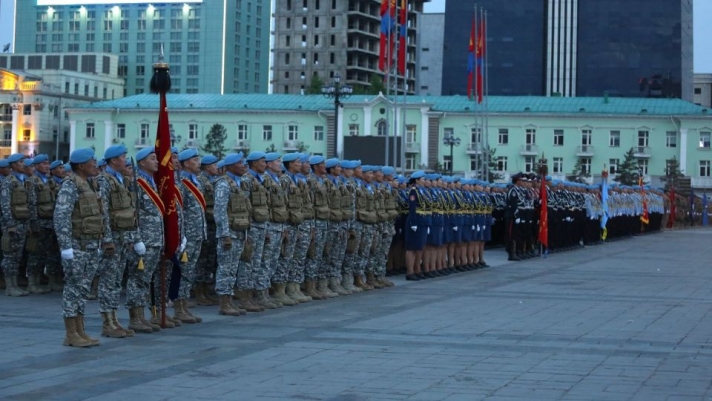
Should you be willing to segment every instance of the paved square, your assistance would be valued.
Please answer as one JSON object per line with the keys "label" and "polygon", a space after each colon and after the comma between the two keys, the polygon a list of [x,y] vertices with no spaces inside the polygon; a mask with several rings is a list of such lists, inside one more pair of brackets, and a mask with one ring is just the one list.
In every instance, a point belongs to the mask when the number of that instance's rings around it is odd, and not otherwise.
{"label": "paved square", "polygon": [[[18,298],[0,297],[0,399],[7,400],[306,400],[358,401],[363,400],[691,400],[712,399],[712,321],[709,316],[712,303],[712,229],[694,229],[641,237],[518,263],[506,263],[504,251],[488,251],[489,269],[418,282],[400,281],[392,288],[235,318],[217,316],[217,307],[195,309],[205,322],[127,339],[102,339],[100,347],[77,349],[61,346],[64,334],[59,294]],[[98,337],[101,323],[96,301],[87,304],[87,332]],[[126,323],[127,312],[122,309],[120,318]]]}

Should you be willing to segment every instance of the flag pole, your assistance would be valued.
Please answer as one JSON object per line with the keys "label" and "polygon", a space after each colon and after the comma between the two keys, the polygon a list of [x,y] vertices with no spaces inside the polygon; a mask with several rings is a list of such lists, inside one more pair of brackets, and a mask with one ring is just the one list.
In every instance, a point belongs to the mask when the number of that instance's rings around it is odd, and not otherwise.
{"label": "flag pole", "polygon": [[[483,91],[485,117],[484,124],[483,137],[485,142],[485,146],[489,151],[489,110],[488,105],[489,101],[488,94],[488,80],[489,80],[487,56],[488,52],[488,46],[487,42],[488,32],[487,12],[483,7],[484,18],[484,22],[483,55],[482,54],[483,62],[483,67],[485,78],[485,83]],[[488,151],[487,154],[484,154],[485,164],[489,165],[489,159],[490,155]]]}
{"label": "flag pole", "polygon": [[[393,166],[396,166],[397,154],[397,147],[396,145],[398,140],[397,136],[398,126],[398,90],[399,92],[398,83],[399,79],[398,62],[398,56],[397,45],[394,37],[398,27],[398,22],[399,16],[397,10],[397,4],[394,2],[395,12],[395,20],[391,22],[391,27],[396,28],[391,31],[389,35],[389,43],[394,44],[390,50],[389,55],[393,55],[391,65],[389,71],[394,76],[394,98],[392,103],[393,111],[392,115],[393,121],[393,125],[389,119],[388,124],[388,130],[390,135],[391,128],[393,132],[393,145],[391,150],[392,154],[392,159],[391,159]],[[385,165],[389,165],[387,162]]]}
{"label": "flag pole", "polygon": [[390,101],[392,53],[392,44],[391,37],[392,31],[390,21],[391,16],[390,9],[391,5],[389,0],[388,3],[385,15],[381,18],[388,18],[389,22],[386,29],[386,69],[385,74],[386,98],[388,105],[386,108],[386,116],[385,123],[386,127],[385,138],[385,154],[384,165],[389,165],[389,159],[390,121],[390,116],[392,105]]}
{"label": "flag pole", "polygon": [[[406,141],[407,127],[406,123],[407,105],[408,74],[407,57],[408,26],[407,24],[408,18],[407,2],[402,2],[401,7],[406,6],[405,15],[405,21],[400,20],[400,14],[398,21],[402,24],[405,22],[405,39],[402,41],[406,47],[404,52],[405,58],[402,62],[405,67],[403,73],[403,78],[404,86],[402,104],[402,122],[400,144],[401,142],[400,165],[401,174],[405,175],[406,145]],[[399,27],[399,35],[403,27]],[[399,47],[402,43],[399,37]]]}

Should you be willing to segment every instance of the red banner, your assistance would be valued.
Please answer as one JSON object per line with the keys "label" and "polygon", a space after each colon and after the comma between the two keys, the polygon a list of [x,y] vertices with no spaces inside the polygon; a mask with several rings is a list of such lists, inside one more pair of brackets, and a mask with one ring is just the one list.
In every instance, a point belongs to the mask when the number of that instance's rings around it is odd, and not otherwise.
{"label": "red banner", "polygon": [[164,219],[164,255],[168,258],[173,257],[178,249],[181,240],[180,235],[177,211],[177,205],[176,205],[178,193],[175,183],[175,178],[172,160],[171,142],[166,97],[165,93],[160,93],[160,105],[157,134],[155,149],[159,164],[158,169],[154,176],[160,197],[165,206]]}
{"label": "red banner", "polygon": [[540,191],[540,212],[539,227],[538,240],[543,246],[548,248],[548,204],[547,193],[546,180],[545,176],[542,176]]}

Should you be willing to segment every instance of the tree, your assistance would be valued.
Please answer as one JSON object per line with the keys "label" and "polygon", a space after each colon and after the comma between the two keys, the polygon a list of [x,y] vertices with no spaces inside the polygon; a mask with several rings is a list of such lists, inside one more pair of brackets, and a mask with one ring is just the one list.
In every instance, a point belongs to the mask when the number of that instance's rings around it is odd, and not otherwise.
{"label": "tree", "polygon": [[222,159],[227,152],[227,149],[223,146],[227,138],[227,129],[223,125],[219,124],[214,124],[210,129],[206,137],[206,141],[205,145],[200,148],[204,153],[211,154],[218,158],[218,159]]}
{"label": "tree", "polygon": [[267,147],[265,151],[266,153],[277,152],[277,150],[273,142],[269,147]]}
{"label": "tree", "polygon": [[431,168],[435,173],[448,175],[450,173],[449,170],[445,169],[443,164],[439,162],[434,162]]}
{"label": "tree", "polygon": [[583,159],[579,157],[574,167],[573,172],[566,178],[570,181],[580,183],[587,183],[586,178],[592,177],[590,173],[583,163]]}
{"label": "tree", "polygon": [[322,87],[324,86],[324,83],[318,75],[314,75],[311,80],[309,84],[305,90],[305,94],[309,95],[316,94],[321,94]]}
{"label": "tree", "polygon": [[304,144],[303,142],[299,142],[299,144],[297,147],[297,153],[308,153],[309,146]]}
{"label": "tree", "polygon": [[638,163],[635,157],[633,148],[630,148],[628,152],[625,155],[625,159],[616,171],[617,175],[613,180],[621,184],[626,185],[637,185],[638,175]]}
{"label": "tree", "polygon": [[492,182],[503,178],[502,174],[498,172],[497,158],[495,156],[496,148],[486,148],[483,153],[483,155],[486,155],[485,166],[485,181]]}
{"label": "tree", "polygon": [[684,177],[684,174],[681,172],[679,163],[675,157],[666,161],[666,166],[664,174],[661,179],[665,184],[666,189],[676,186],[680,179]]}
{"label": "tree", "polygon": [[370,85],[369,94],[376,95],[380,93],[386,94],[386,87],[384,84],[383,80],[379,74],[372,73],[370,79]]}

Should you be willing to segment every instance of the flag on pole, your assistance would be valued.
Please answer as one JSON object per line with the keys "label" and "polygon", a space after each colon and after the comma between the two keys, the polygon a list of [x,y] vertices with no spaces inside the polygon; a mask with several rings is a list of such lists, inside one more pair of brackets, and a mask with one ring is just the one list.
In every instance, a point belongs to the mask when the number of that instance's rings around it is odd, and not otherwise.
{"label": "flag on pole", "polygon": [[707,206],[708,202],[707,198],[706,193],[703,194],[702,203],[702,226],[706,226],[709,224],[708,222],[709,216],[708,218]]}
{"label": "flag on pole", "polygon": [[379,64],[378,66],[381,71],[385,71],[390,67],[392,59],[393,44],[393,32],[395,25],[396,0],[382,0],[380,9],[381,23],[379,57]]}
{"label": "flag on pole", "polygon": [[479,31],[477,35],[476,62],[476,82],[477,102],[481,104],[483,99],[484,75],[484,60],[486,49],[485,43],[486,41],[486,29],[484,16],[481,16],[478,28]]}
{"label": "flag on pole", "polygon": [[647,206],[647,202],[646,195],[644,189],[643,177],[641,173],[639,180],[640,192],[640,193],[642,200],[643,212],[640,218],[641,222],[646,225],[649,224],[649,215]]}
{"label": "flag on pole", "polygon": [[601,239],[605,241],[607,237],[607,222],[609,218],[609,211],[608,202],[609,198],[608,189],[608,171],[604,170],[602,174],[601,198],[602,210],[602,214],[600,222],[601,230]]}
{"label": "flag on pole", "polygon": [[408,4],[407,0],[401,0],[400,4],[399,25],[399,34],[398,57],[398,70],[401,75],[405,76],[406,72],[407,54],[407,22]]}
{"label": "flag on pole", "polygon": [[548,248],[548,203],[547,194],[546,177],[543,173],[541,177],[540,196],[540,212],[539,225],[538,240],[544,247]]}
{"label": "flag on pole", "polygon": [[473,85],[475,69],[475,61],[476,25],[476,21],[474,16],[472,22],[471,31],[469,40],[468,55],[468,67],[467,71],[468,75],[467,89],[467,93],[468,99],[472,98]]}

